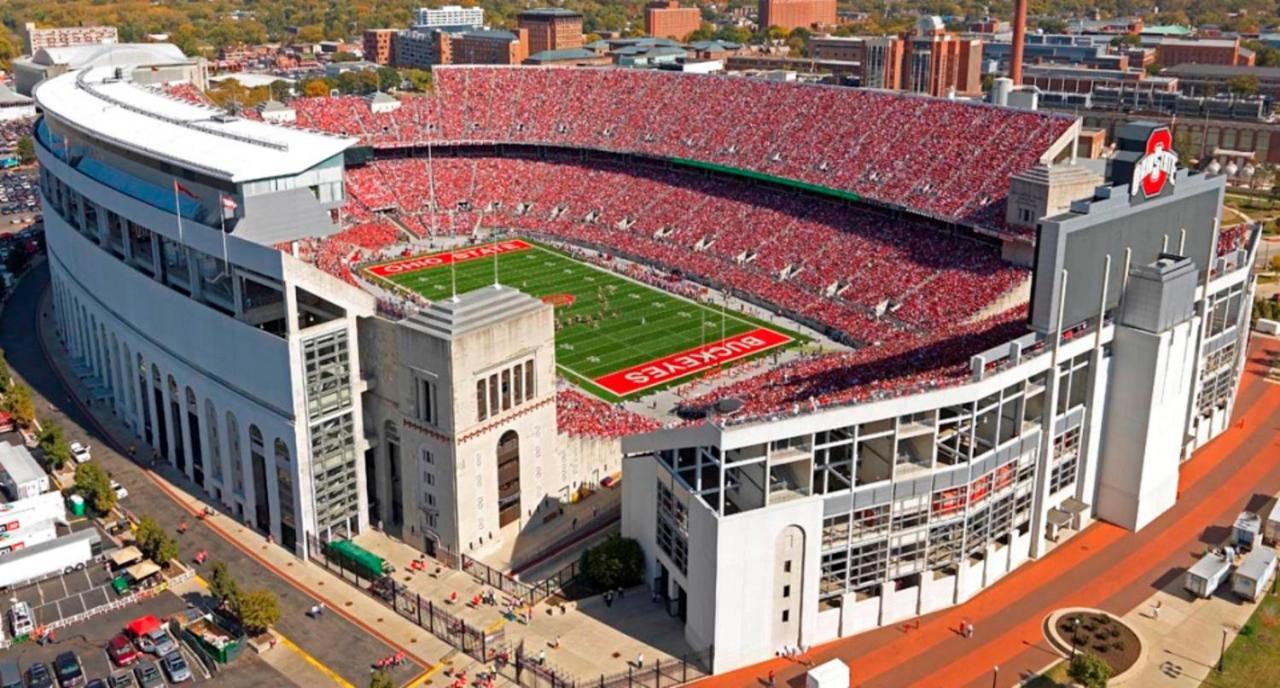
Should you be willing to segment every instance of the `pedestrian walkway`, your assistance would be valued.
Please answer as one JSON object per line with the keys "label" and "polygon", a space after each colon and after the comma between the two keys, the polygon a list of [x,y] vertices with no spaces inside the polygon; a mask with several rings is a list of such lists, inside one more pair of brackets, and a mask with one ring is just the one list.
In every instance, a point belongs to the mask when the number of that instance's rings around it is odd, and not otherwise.
{"label": "pedestrian walkway", "polygon": [[[527,652],[533,655],[545,650],[547,661],[581,679],[624,671],[640,654],[652,660],[677,660],[691,652],[683,637],[683,625],[642,587],[631,588],[607,604],[601,594],[572,602],[555,597],[533,607],[531,619],[526,613],[509,614],[504,601],[509,597],[484,585],[469,573],[448,568],[406,544],[377,531],[357,535],[356,543],[395,565],[394,580],[439,608],[490,634],[501,630],[509,647],[524,641]],[[494,605],[479,599],[492,592]],[[425,568],[414,571],[417,561]]]}

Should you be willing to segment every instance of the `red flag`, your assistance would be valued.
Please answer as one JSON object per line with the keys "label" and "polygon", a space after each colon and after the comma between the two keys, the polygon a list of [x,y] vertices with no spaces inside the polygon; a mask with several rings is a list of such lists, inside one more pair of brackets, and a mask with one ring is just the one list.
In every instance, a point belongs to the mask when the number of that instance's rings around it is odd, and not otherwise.
{"label": "red flag", "polygon": [[186,187],[176,180],[174,180],[174,185],[175,191],[179,192],[191,198],[196,199],[197,197],[190,189]]}
{"label": "red flag", "polygon": [[238,206],[234,199],[230,197],[225,196],[221,196],[221,204],[224,210],[234,211]]}

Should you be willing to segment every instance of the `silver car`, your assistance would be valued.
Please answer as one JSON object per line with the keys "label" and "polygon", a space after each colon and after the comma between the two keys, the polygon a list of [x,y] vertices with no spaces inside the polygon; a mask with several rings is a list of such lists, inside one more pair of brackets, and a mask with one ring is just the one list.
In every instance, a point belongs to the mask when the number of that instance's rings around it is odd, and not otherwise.
{"label": "silver car", "polygon": [[162,662],[165,671],[171,683],[181,683],[192,679],[192,675],[187,663],[178,651],[175,651],[163,656]]}
{"label": "silver car", "polygon": [[177,645],[171,636],[162,628],[155,628],[146,634],[138,637],[136,643],[139,649],[144,652],[156,655],[158,657],[163,657],[168,654],[177,650]]}

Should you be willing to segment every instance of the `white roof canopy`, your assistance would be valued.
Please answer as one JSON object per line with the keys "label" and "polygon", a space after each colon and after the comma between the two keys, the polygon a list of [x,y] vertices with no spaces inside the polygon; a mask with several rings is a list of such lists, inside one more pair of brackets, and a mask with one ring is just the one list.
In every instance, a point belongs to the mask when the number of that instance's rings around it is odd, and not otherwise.
{"label": "white roof canopy", "polygon": [[122,80],[116,81],[111,67],[98,67],[45,80],[35,88],[35,99],[48,115],[72,127],[147,155],[216,177],[239,182],[296,175],[332,157],[355,143],[355,139],[278,126],[226,115],[223,111],[174,99]]}

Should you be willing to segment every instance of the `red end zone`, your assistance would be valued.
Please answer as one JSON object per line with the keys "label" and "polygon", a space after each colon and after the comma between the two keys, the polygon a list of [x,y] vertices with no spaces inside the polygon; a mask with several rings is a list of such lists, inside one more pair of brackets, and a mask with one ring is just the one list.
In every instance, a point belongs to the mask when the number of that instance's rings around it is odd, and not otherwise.
{"label": "red end zone", "polygon": [[792,341],[792,337],[764,328],[759,328],[744,333],[595,378],[594,382],[615,394],[623,396],[668,382],[675,379],[764,351]]}
{"label": "red end zone", "polygon": [[368,268],[369,272],[380,277],[387,277],[414,272],[451,264],[465,262],[495,255],[522,251],[531,249],[533,245],[518,239],[477,246],[462,250],[407,258],[377,265]]}

